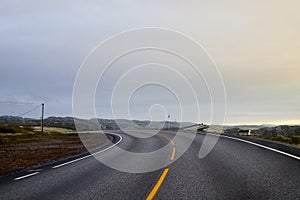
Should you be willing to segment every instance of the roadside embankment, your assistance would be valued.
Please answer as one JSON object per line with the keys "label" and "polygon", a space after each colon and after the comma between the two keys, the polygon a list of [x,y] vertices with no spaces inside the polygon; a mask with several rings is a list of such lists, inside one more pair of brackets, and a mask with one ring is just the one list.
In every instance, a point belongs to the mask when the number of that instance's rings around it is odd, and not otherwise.
{"label": "roadside embankment", "polygon": [[285,152],[296,156],[300,157],[300,148],[297,148],[297,147],[270,140],[263,139],[259,138],[255,138],[251,136],[241,136],[229,134],[223,134],[226,136],[234,137],[238,138],[252,142],[256,143],[269,147]]}

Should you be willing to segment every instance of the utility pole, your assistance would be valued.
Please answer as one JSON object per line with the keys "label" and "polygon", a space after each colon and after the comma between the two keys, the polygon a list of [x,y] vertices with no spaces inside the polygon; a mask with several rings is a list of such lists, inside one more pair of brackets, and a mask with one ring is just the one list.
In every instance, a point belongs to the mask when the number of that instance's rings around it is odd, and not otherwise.
{"label": "utility pole", "polygon": [[44,124],[44,103],[42,103],[42,110],[41,123],[41,131],[43,134]]}
{"label": "utility pole", "polygon": [[168,114],[168,121],[169,121],[168,125],[168,129],[172,128],[171,127],[170,114]]}

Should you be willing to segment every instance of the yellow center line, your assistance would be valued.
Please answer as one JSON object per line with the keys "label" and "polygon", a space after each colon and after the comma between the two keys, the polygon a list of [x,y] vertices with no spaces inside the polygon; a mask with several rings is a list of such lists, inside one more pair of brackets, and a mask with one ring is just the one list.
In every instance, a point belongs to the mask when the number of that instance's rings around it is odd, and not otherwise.
{"label": "yellow center line", "polygon": [[[152,200],[158,191],[164,181],[165,178],[169,171],[169,168],[165,168],[163,172],[158,181],[152,190],[147,197],[146,200]],[[170,137],[164,136],[167,140],[168,139],[173,146],[172,154],[170,160],[174,160],[176,152],[175,144],[174,141],[169,138]]]}
{"label": "yellow center line", "polygon": [[175,144],[174,141],[169,138],[170,137],[164,136],[167,140],[168,139],[173,146],[173,149],[172,154],[170,160],[174,160],[176,152]]}
{"label": "yellow center line", "polygon": [[168,174],[169,168],[168,168],[164,169],[164,170],[158,181],[150,193],[147,197],[146,200],[152,200],[154,196],[155,196],[163,182],[167,174]]}
{"label": "yellow center line", "polygon": [[172,140],[167,136],[164,135],[162,136],[169,140],[172,145],[175,145],[174,141]]}
{"label": "yellow center line", "polygon": [[173,160],[174,160],[176,152],[176,149],[174,145],[173,149],[172,154],[170,159]]}
{"label": "yellow center line", "polygon": [[172,140],[170,140],[171,144],[174,145],[175,145],[174,141]]}

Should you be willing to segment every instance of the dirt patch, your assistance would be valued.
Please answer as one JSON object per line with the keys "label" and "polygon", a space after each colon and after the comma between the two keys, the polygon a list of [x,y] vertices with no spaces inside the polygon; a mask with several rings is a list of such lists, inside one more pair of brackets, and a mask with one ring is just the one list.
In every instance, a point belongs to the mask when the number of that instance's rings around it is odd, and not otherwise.
{"label": "dirt patch", "polygon": [[[47,163],[87,151],[85,147],[77,134],[45,134],[43,135],[34,134],[30,135],[1,135],[2,139],[0,145],[0,176],[19,171],[24,169],[29,168]],[[89,140],[88,147],[98,146],[108,141],[99,137],[91,134],[87,135],[83,136],[88,142]]]}

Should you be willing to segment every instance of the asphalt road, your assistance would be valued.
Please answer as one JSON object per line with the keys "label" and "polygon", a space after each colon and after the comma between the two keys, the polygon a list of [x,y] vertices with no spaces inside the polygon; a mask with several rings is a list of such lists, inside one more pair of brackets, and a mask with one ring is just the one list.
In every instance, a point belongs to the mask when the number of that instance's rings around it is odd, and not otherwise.
{"label": "asphalt road", "polygon": [[[0,178],[0,199],[131,199],[145,199],[154,195],[154,199],[294,199],[300,199],[300,161],[294,158],[256,146],[227,138],[220,138],[212,151],[203,159],[198,158],[199,149],[204,139],[204,134],[197,135],[189,149],[178,160],[175,149],[178,142],[172,142],[173,132],[164,132],[146,139],[140,139],[118,132],[114,132],[122,136],[122,140],[117,146],[125,150],[133,152],[150,152],[172,143],[170,151],[161,158],[177,160],[165,168],[147,173],[129,173],[117,171],[102,164],[92,156],[57,168],[53,168],[57,163],[43,168],[39,171],[33,171]],[[114,147],[99,154],[108,155],[117,160],[122,159],[122,155],[112,154]]]}

